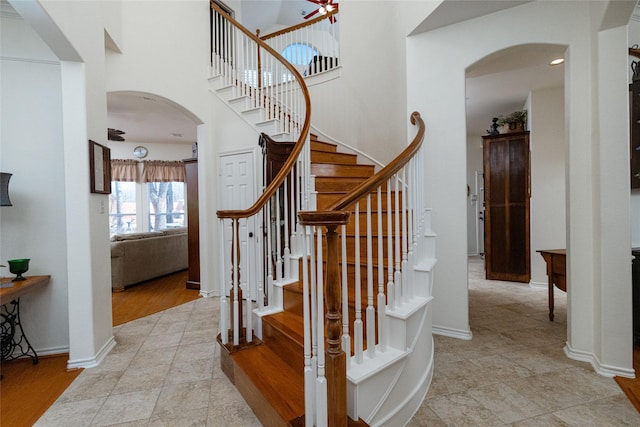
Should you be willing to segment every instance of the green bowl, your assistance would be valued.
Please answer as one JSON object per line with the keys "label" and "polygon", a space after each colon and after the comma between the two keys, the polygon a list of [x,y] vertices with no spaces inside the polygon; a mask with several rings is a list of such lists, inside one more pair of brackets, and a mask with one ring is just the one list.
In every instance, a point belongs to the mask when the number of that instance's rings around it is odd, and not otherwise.
{"label": "green bowl", "polygon": [[29,270],[29,263],[30,259],[15,259],[13,260],[8,260],[9,268],[10,272],[17,275],[13,280],[14,281],[23,280],[27,280],[21,275]]}

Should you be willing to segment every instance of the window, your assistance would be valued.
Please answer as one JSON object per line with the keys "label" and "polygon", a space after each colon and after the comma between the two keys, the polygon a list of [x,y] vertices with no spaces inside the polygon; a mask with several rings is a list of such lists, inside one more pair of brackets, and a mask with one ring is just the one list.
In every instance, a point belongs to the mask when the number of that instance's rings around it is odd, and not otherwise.
{"label": "window", "polygon": [[130,182],[112,181],[112,192],[109,197],[109,215],[110,235],[137,232],[136,209],[136,182]]}
{"label": "window", "polygon": [[147,182],[148,213],[149,217],[149,231],[156,231],[171,228],[185,227],[184,215],[185,201],[185,186],[183,182]]}
{"label": "window", "polygon": [[305,66],[309,64],[315,56],[319,55],[317,50],[305,44],[299,43],[295,43],[286,47],[281,53],[282,56],[293,65],[301,65]]}
{"label": "window", "polygon": [[[186,227],[185,208],[186,201],[185,194],[185,175],[183,161],[144,161],[112,159],[111,163],[112,175],[112,193],[109,199],[109,213],[110,235],[150,231],[157,231],[169,228]],[[142,165],[142,172],[138,174],[140,165]]]}

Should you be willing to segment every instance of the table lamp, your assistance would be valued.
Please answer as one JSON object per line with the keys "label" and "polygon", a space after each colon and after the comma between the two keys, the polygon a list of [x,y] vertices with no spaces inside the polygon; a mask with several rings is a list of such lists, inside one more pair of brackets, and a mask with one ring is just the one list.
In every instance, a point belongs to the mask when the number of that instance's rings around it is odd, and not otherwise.
{"label": "table lamp", "polygon": [[12,175],[11,173],[0,172],[0,206],[12,206],[12,204],[9,197],[9,193],[8,189],[9,185],[9,181]]}

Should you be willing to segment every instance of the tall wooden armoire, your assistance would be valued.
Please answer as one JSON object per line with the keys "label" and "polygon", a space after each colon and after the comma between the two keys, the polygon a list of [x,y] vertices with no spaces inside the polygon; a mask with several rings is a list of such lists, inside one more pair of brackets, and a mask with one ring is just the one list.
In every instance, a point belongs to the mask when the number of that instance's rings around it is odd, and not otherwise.
{"label": "tall wooden armoire", "polygon": [[530,192],[529,131],[483,136],[484,193],[485,201],[485,266],[487,279],[521,282],[530,282]]}
{"label": "tall wooden armoire", "polygon": [[187,289],[200,289],[200,273],[199,250],[199,213],[198,190],[198,164],[197,157],[183,160],[185,165],[186,179],[187,210],[188,238],[188,278],[186,284]]}

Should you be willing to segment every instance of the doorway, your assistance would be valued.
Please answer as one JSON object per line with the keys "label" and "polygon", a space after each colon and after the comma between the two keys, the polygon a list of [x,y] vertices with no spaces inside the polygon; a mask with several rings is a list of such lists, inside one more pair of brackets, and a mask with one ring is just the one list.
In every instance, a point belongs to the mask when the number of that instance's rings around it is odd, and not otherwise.
{"label": "doorway", "polygon": [[[219,184],[220,204],[220,210],[247,209],[257,198],[255,149],[219,154],[221,180]],[[247,219],[240,219],[239,224],[240,269],[243,273],[240,279],[242,287],[249,290],[251,299],[256,300],[258,296],[258,277],[256,268],[248,268],[249,265],[257,265],[258,260],[262,259],[260,255],[260,237],[258,232],[261,221],[258,214]],[[224,238],[225,246],[230,248],[232,244],[232,232],[231,221],[224,221]],[[230,257],[225,257],[224,272],[232,272]]]}

